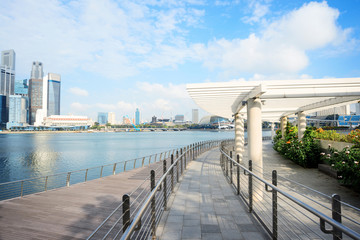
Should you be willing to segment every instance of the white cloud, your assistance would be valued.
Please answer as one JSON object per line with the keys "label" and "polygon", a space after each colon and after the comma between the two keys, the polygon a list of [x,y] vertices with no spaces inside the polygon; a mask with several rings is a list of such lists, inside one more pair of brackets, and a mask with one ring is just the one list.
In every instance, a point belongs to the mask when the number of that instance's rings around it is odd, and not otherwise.
{"label": "white cloud", "polygon": [[184,98],[188,98],[188,95],[184,84],[176,85],[170,83],[166,86],[162,84],[154,83],[143,82],[139,82],[136,84],[138,89],[144,92],[152,94],[157,96],[161,96],[165,98],[178,99]]}
{"label": "white cloud", "polygon": [[156,102],[155,100],[153,108],[163,111],[169,111],[173,110],[172,104],[168,101],[164,99],[156,99]]}
{"label": "white cloud", "polygon": [[[17,73],[28,74],[32,61],[37,60],[42,61],[46,70],[64,73],[79,69],[103,75],[110,78],[119,79],[137,74],[143,68],[152,67],[175,66],[188,56],[188,44],[184,39],[187,33],[186,27],[196,27],[205,13],[200,7],[203,1],[152,1],[135,2],[126,0],[122,1],[106,0],[101,1],[91,0],[77,0],[64,2],[58,1],[33,1],[15,0],[4,2],[0,10],[0,45],[4,49],[14,49],[17,53]],[[26,36],[26,42],[19,36]]]}
{"label": "white cloud", "polygon": [[125,112],[131,112],[136,111],[134,110],[139,107],[138,106],[136,103],[130,103],[123,101],[119,101],[117,104],[117,108],[122,111]]}
{"label": "white cloud", "polygon": [[117,106],[113,104],[107,104],[101,103],[97,103],[96,106],[98,108],[102,110],[100,111],[109,110],[113,110],[117,108]]}
{"label": "white cloud", "polygon": [[249,4],[252,11],[252,16],[243,18],[244,22],[252,24],[252,23],[256,23],[263,19],[263,18],[269,11],[269,4],[263,4],[259,2],[258,2],[253,1]]}
{"label": "white cloud", "polygon": [[330,7],[325,3],[311,2],[287,14],[280,19],[272,22],[265,27],[261,34],[250,34],[248,38],[244,39],[235,39],[231,40],[223,39],[219,39],[211,41],[206,46],[200,44],[193,47],[194,51],[203,59],[205,66],[211,69],[220,68],[233,73],[245,72],[266,74],[279,73],[296,73],[308,66],[309,62],[307,51],[333,46],[340,47],[345,44],[349,37],[350,29],[343,29],[338,26],[336,21],[339,15],[339,11]]}
{"label": "white cloud", "polygon": [[70,88],[69,91],[70,92],[75,95],[82,96],[86,96],[90,95],[87,93],[89,92],[84,89],[83,89],[76,87],[72,87],[74,88]]}
{"label": "white cloud", "polygon": [[72,104],[71,102],[71,106],[70,104],[72,110],[78,111],[80,112],[85,111],[90,108],[91,108],[91,106],[87,104],[83,104],[78,102],[73,102]]}

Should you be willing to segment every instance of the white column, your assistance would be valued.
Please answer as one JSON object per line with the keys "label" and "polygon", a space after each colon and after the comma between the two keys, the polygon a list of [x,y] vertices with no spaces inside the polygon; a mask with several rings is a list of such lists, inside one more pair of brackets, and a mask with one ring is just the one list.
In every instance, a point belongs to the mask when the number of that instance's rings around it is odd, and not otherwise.
{"label": "white column", "polygon": [[261,107],[261,101],[258,97],[254,99],[249,99],[247,102],[247,111],[248,119],[247,117],[248,137],[249,160],[252,160],[253,164],[262,167],[262,130]]}
{"label": "white column", "polygon": [[285,137],[286,128],[287,122],[287,117],[282,117],[281,119],[280,126],[282,134],[282,139],[286,138]]}
{"label": "white column", "polygon": [[274,138],[275,133],[274,130],[274,124],[275,126],[274,122],[271,122],[271,140],[275,139]]}
{"label": "white column", "polygon": [[238,113],[236,114],[235,115],[235,151],[236,155],[239,155],[240,162],[243,158],[244,146],[244,119],[243,114]]}
{"label": "white column", "polygon": [[306,130],[306,114],[303,112],[298,112],[298,138],[299,140],[303,138],[305,130]]}

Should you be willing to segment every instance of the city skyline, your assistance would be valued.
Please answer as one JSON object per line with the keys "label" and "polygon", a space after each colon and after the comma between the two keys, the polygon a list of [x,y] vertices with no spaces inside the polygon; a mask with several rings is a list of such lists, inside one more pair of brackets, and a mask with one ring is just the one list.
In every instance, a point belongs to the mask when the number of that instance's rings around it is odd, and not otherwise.
{"label": "city skyline", "polygon": [[[132,115],[137,108],[141,109],[142,120],[150,121],[153,115],[163,118],[169,118],[182,113],[187,121],[192,119],[192,109],[198,108],[189,97],[185,89],[185,83],[248,80],[341,77],[358,77],[360,73],[358,65],[360,58],[359,48],[360,30],[360,2],[328,1],[298,1],[284,2],[279,0],[249,1],[177,1],[173,2],[133,1],[115,1],[109,0],[102,2],[84,1],[52,2],[29,2],[17,0],[5,1],[0,12],[1,21],[0,50],[14,49],[16,53],[16,79],[28,79],[31,63],[35,60],[45,63],[47,71],[61,73],[63,79],[61,104],[62,114],[87,115],[95,120],[98,112],[114,112],[119,122],[124,115]],[[199,109],[199,120],[207,113]],[[26,36],[28,40],[22,41],[21,36]],[[32,27],[35,21],[38,28]]]}

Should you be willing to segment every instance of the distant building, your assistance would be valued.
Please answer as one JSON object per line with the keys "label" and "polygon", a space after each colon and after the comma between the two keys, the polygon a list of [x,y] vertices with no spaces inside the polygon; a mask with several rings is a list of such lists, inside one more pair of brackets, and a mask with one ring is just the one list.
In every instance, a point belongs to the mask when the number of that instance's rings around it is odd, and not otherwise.
{"label": "distant building", "polygon": [[184,115],[176,115],[174,121],[176,123],[183,123],[184,121]]}
{"label": "distant building", "polygon": [[28,96],[29,89],[28,88],[27,79],[22,79],[24,80],[15,80],[15,86],[14,93],[15,95]]}
{"label": "distant building", "polygon": [[60,104],[61,84],[61,77],[59,74],[49,73],[48,74],[44,79],[44,81],[47,81],[47,98],[46,96],[47,104],[47,116],[54,115],[60,115]]}
{"label": "distant building", "polygon": [[153,115],[151,123],[157,123],[157,118],[158,117],[154,116]]}
{"label": "distant building", "polygon": [[93,121],[91,119],[86,116],[82,116],[64,115],[52,115],[50,116],[45,118],[44,125],[45,126],[89,126],[93,125]]}
{"label": "distant building", "polygon": [[6,106],[5,115],[0,117],[3,119],[7,122],[8,121],[9,101],[9,97],[10,95],[14,95],[15,73],[15,55],[16,57],[14,50],[7,50],[1,52],[1,56],[0,75],[0,95],[6,96],[5,97],[5,102]]}
{"label": "distant building", "polygon": [[108,113],[106,112],[99,112],[98,115],[98,121],[99,125],[104,125],[108,123]]}
{"label": "distant building", "polygon": [[223,123],[231,123],[231,121],[229,119],[214,115],[208,115],[210,116],[206,116],[201,119],[199,123],[201,125],[217,125]]}
{"label": "distant building", "polygon": [[346,105],[342,106],[333,108],[329,108],[318,112],[316,112],[316,116],[325,116],[337,114],[340,115],[350,115],[350,105]]}
{"label": "distant building", "polygon": [[8,120],[7,119],[7,113],[6,100],[6,96],[4,95],[0,95],[0,129],[5,127],[6,124]]}
{"label": "distant building", "polygon": [[131,121],[128,117],[124,116],[123,117],[123,125],[130,125],[131,123]]}
{"label": "distant building", "polygon": [[112,124],[110,125],[115,125],[116,124],[115,113],[113,112],[109,112],[108,115],[108,123]]}
{"label": "distant building", "polygon": [[43,66],[42,62],[34,61],[32,65],[31,77],[29,80],[29,100],[30,106],[29,121],[31,125],[33,125],[36,119],[36,111],[43,108]]}
{"label": "distant building", "polygon": [[139,125],[140,123],[140,112],[138,108],[136,108],[135,117],[135,125]]}
{"label": "distant building", "polygon": [[6,127],[8,129],[15,126],[27,126],[28,124],[28,98],[24,96],[18,95],[11,95],[9,98],[9,118]]}
{"label": "distant building", "polygon": [[197,109],[192,109],[192,123],[196,124],[199,123],[199,110]]}

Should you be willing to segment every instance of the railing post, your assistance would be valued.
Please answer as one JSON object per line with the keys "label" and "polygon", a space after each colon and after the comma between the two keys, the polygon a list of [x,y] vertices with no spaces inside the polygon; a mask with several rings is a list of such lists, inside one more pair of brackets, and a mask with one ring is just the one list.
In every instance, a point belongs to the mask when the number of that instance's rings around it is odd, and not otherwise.
{"label": "railing post", "polygon": [[194,144],[191,144],[192,151],[191,149],[192,155],[192,160],[196,159],[195,158],[194,151]]}
{"label": "railing post", "polygon": [[[249,202],[249,210],[250,214],[252,212],[253,204],[253,191],[252,174],[250,173],[248,173],[248,186]],[[252,160],[249,160],[249,169],[252,173]]]}
{"label": "railing post", "polygon": [[23,197],[23,189],[24,181],[21,181],[21,191],[20,196]]}
{"label": "railing post", "polygon": [[[166,210],[167,204],[167,191],[166,193],[167,187],[167,176],[165,176],[165,179],[163,183],[163,188],[164,204],[164,210]],[[167,173],[166,172],[167,167],[166,166],[166,160],[163,160],[163,174]]]}
{"label": "railing post", "polygon": [[116,173],[116,164],[117,166],[116,162],[113,167],[113,175],[117,174]]}
{"label": "railing post", "polygon": [[[339,195],[335,194],[333,194],[332,197],[332,218],[336,221],[340,223],[342,223],[341,214],[341,199]],[[333,240],[342,239],[342,231],[334,227],[333,228]]]}
{"label": "railing post", "polygon": [[229,176],[228,171],[229,167],[228,166],[228,158],[225,154],[224,156],[225,162],[225,169],[226,177],[228,177]]}
{"label": "railing post", "polygon": [[145,157],[143,157],[142,162],[142,168],[144,165]]}
{"label": "railing post", "polygon": [[[174,165],[171,170],[171,189],[173,193],[174,190]],[[173,165],[174,161],[174,157],[172,153],[171,158],[171,165]]]}
{"label": "railing post", "polygon": [[149,158],[149,166],[151,162],[151,156],[153,155],[150,155]]}
{"label": "railing post", "polygon": [[126,171],[126,167],[127,161],[125,161],[124,164],[124,173]]}
{"label": "railing post", "polygon": [[178,151],[176,151],[176,158],[177,162],[176,162],[177,176],[177,182],[179,182],[179,166],[178,155]]}
{"label": "railing post", "polygon": [[136,160],[138,159],[135,159],[134,162],[133,169],[137,168],[136,167]]}
{"label": "railing post", "polygon": [[123,203],[122,207],[123,215],[123,233],[124,233],[130,224],[130,199],[129,195],[125,194],[122,198]]}
{"label": "railing post", "polygon": [[103,166],[101,166],[100,178],[102,178],[103,170]]}
{"label": "railing post", "polygon": [[230,160],[229,158],[230,164],[230,184],[234,183],[233,182],[233,178],[232,180],[233,174],[233,170],[232,155],[232,151],[230,151]]}
{"label": "railing post", "polygon": [[[155,209],[156,207],[155,196],[157,195],[154,195],[153,199],[151,201],[151,220],[152,238],[155,239],[156,239],[156,234],[155,236],[156,230],[156,226],[155,222],[156,218],[155,213],[156,213]],[[151,182],[151,192],[155,187],[155,171],[153,170],[151,170],[151,178],[150,176]]]}
{"label": "railing post", "polygon": [[[277,205],[277,191],[274,189],[272,189],[272,200],[273,204],[272,208],[273,216],[273,232],[272,230],[273,238],[274,240],[278,239],[278,222]],[[272,172],[272,184],[275,186],[277,186],[277,172],[278,171],[274,170]]]}
{"label": "railing post", "polygon": [[[240,169],[239,165],[237,165],[237,195],[241,194],[240,193]],[[237,162],[238,164],[240,163],[239,159],[239,155],[237,153]]]}
{"label": "railing post", "polygon": [[181,147],[180,151],[180,155],[181,155],[180,159],[181,163],[181,175],[183,175],[183,150]]}
{"label": "railing post", "polygon": [[186,161],[187,156],[186,158],[187,153],[187,149],[188,148],[184,147],[184,154],[185,152],[184,157],[184,168],[186,171],[186,164],[187,166]]}
{"label": "railing post", "polygon": [[85,178],[85,183],[87,181],[88,169],[86,169]]}
{"label": "railing post", "polygon": [[71,172],[68,172],[67,176],[66,185],[68,188],[70,185],[70,180]]}
{"label": "railing post", "polygon": [[45,191],[47,191],[48,177],[49,176],[46,176],[45,181]]}

